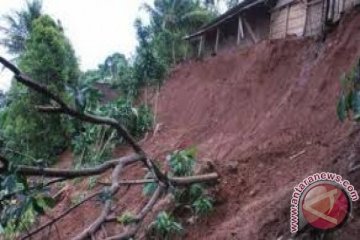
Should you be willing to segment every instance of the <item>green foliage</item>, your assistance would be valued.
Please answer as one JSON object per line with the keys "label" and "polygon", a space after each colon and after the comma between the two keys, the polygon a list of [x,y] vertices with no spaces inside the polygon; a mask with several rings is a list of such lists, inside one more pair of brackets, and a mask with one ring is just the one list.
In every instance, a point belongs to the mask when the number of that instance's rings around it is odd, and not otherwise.
{"label": "green foliage", "polygon": [[34,188],[29,188],[28,180],[18,174],[16,169],[11,164],[9,172],[1,176],[0,177],[0,200],[1,204],[0,223],[0,229],[2,229],[5,236],[13,236],[26,229],[32,224],[34,223],[36,215],[44,213],[46,209],[51,208],[55,206],[55,202],[41,186]]}
{"label": "green foliage", "polygon": [[179,1],[177,0],[155,0],[153,6],[153,7],[145,3],[144,7],[150,15],[150,25],[151,41],[157,56],[158,55],[168,65],[175,64],[179,61],[184,59],[187,51],[187,43],[181,39],[187,34],[194,31],[201,26],[207,23],[217,14],[207,7],[207,5],[202,4],[202,1],[186,0]]}
{"label": "green foliage", "polygon": [[360,59],[358,62],[350,72],[342,77],[341,82],[341,93],[338,100],[337,107],[337,114],[340,120],[343,121],[349,116],[355,121],[360,121]]}
{"label": "green foliage", "polygon": [[163,212],[160,212],[156,218],[156,220],[150,225],[152,225],[157,236],[161,239],[170,239],[174,236],[180,234],[183,230],[183,229],[180,223],[176,222],[174,218],[166,212],[162,211]]}
{"label": "green foliage", "polygon": [[74,205],[78,204],[85,199],[86,195],[85,193],[81,193],[77,194],[71,198],[71,202],[73,206]]}
{"label": "green foliage", "polygon": [[13,223],[9,224],[4,228],[0,225],[0,234],[3,234],[4,239],[16,239],[20,234],[22,232],[28,229],[35,223],[36,215],[36,214],[32,208],[30,208],[23,212],[23,213],[19,222],[17,226]]}
{"label": "green foliage", "polygon": [[82,131],[73,137],[72,144],[72,148],[74,153],[76,157],[76,163],[77,167],[87,166],[91,166],[95,165],[104,161],[111,156],[111,151],[115,146],[114,141],[115,135],[115,130],[110,128],[106,126],[98,125],[85,124]]}
{"label": "green foliage", "polygon": [[153,119],[151,111],[149,107],[142,105],[137,108],[132,105],[131,101],[120,98],[117,101],[108,103],[96,109],[95,113],[101,116],[107,116],[111,117],[115,119],[124,125],[133,136],[139,137],[152,127],[152,119]]}
{"label": "green foliage", "polygon": [[[39,94],[29,90],[25,87],[14,82],[8,95],[8,106],[0,113],[3,144],[0,149],[3,154],[17,163],[25,163],[33,165],[40,165],[45,166],[50,164],[55,155],[63,151],[69,143],[68,139],[69,135],[68,126],[65,122],[66,118],[52,115],[40,115],[37,111],[35,106],[40,105],[46,105],[50,104],[49,100]],[[20,57],[19,67],[36,81],[45,85],[54,92],[66,99],[68,99],[65,89],[65,84],[72,84],[72,80],[77,78],[78,68],[75,56],[70,44],[64,35],[60,27],[48,16],[44,15],[33,21],[31,31],[29,37],[26,42],[26,49]]]}
{"label": "green foliage", "polygon": [[151,28],[148,26],[144,26],[140,20],[135,21],[135,27],[137,30],[139,45],[136,51],[136,54],[134,66],[134,75],[138,87],[145,86],[157,85],[161,85],[162,82],[167,70],[166,64],[163,58],[157,52],[151,37]]}
{"label": "green foliage", "polygon": [[103,81],[108,82],[115,85],[119,84],[122,79],[128,70],[129,66],[128,62],[124,55],[119,53],[115,53],[107,57],[104,63],[99,65],[100,75],[103,80]]}
{"label": "green foliage", "polygon": [[[170,192],[174,195],[176,209],[182,212],[190,209],[192,214],[196,214],[196,217],[208,216],[214,210],[213,199],[208,194],[205,188],[202,184],[193,184],[187,187],[183,188],[170,187]],[[189,176],[193,174],[196,161],[196,148],[188,148],[190,149],[177,150],[168,156],[168,161],[170,172],[169,174],[173,176]],[[165,212],[160,212],[156,219],[151,225],[156,238],[159,239],[171,239],[174,235],[182,232],[183,230],[182,226],[171,216]],[[148,196],[153,194],[157,186],[157,183],[148,183],[144,185],[143,191],[144,195]],[[154,179],[153,174],[150,172],[146,174],[145,179]]]}
{"label": "green foliage", "polygon": [[91,176],[90,178],[89,176],[88,183],[88,188],[89,190],[93,189],[96,185],[97,184],[97,180],[98,176]]}
{"label": "green foliage", "polygon": [[0,91],[0,112],[1,110],[1,109],[5,107],[6,105],[6,97],[5,93],[1,90]]}
{"label": "green foliage", "polygon": [[200,198],[204,195],[205,191],[201,184],[194,184],[190,186],[189,191],[190,201],[195,201],[195,200]]}
{"label": "green foliage", "polygon": [[8,52],[12,54],[18,55],[24,52],[26,48],[26,42],[29,37],[30,33],[32,29],[32,24],[35,19],[39,18],[42,14],[42,2],[38,0],[32,1],[27,1],[26,9],[20,11],[16,11],[10,15],[6,15],[2,18],[7,22],[5,27],[0,28],[3,36],[0,40],[0,44],[7,48]]}
{"label": "green foliage", "polygon": [[[112,151],[117,143],[125,143],[121,140],[116,139],[117,134],[115,130],[107,126],[103,126],[90,124],[85,124],[80,131],[74,133],[72,144],[73,153],[77,156],[77,166],[92,166],[107,160],[111,155]],[[127,101],[120,98],[117,101],[108,103],[104,105],[98,105],[92,112],[100,116],[105,116],[114,118],[124,125],[133,136],[137,137],[141,136],[152,127],[152,114],[150,108],[142,105],[138,108],[133,107],[130,101]]]}
{"label": "green foliage", "polygon": [[175,177],[176,176],[189,176],[193,174],[193,170],[196,160],[195,158],[196,150],[195,148],[189,148],[191,149],[187,149],[179,151],[178,150],[167,157],[171,170]]}
{"label": "green foliage", "polygon": [[117,218],[117,222],[118,222],[126,226],[127,225],[128,225],[134,221],[135,220],[135,216],[130,212],[126,212]]}
{"label": "green foliage", "polygon": [[[153,182],[155,183],[148,183],[144,184],[143,190],[143,194],[146,196],[151,196],[155,191],[157,187],[157,183]],[[154,179],[154,177],[153,173],[149,172],[145,175],[145,179]]]}
{"label": "green foliage", "polygon": [[208,197],[199,197],[192,205],[194,208],[197,215],[208,215],[213,209],[212,199]]}

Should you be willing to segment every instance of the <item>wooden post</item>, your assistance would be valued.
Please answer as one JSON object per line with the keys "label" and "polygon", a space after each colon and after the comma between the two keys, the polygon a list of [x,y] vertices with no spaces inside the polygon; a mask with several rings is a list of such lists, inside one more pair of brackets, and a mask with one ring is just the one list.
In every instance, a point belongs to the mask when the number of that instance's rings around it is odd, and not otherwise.
{"label": "wooden post", "polygon": [[306,9],[305,14],[306,14],[305,17],[305,21],[303,29],[302,36],[305,36],[306,35],[307,27],[307,26],[309,22],[308,17],[309,19],[311,8],[307,3],[305,6]]}
{"label": "wooden post", "polygon": [[219,41],[220,35],[220,30],[218,26],[216,36],[216,40],[215,44],[214,53],[217,54],[218,50]]}
{"label": "wooden post", "polygon": [[201,35],[200,40],[198,52],[198,57],[200,58],[202,54],[204,42],[204,35]]}
{"label": "wooden post", "polygon": [[239,16],[238,27],[237,43],[238,46],[240,44],[240,40],[244,38],[244,34],[243,23],[242,18],[243,17]]}
{"label": "wooden post", "polygon": [[287,5],[286,14],[286,18],[285,27],[284,38],[286,38],[288,30],[289,19],[290,11],[290,4]]}
{"label": "wooden post", "polygon": [[243,21],[245,25],[245,26],[250,34],[250,35],[252,38],[255,44],[256,43],[259,41],[256,36],[250,25],[246,19],[245,17],[243,20]]}

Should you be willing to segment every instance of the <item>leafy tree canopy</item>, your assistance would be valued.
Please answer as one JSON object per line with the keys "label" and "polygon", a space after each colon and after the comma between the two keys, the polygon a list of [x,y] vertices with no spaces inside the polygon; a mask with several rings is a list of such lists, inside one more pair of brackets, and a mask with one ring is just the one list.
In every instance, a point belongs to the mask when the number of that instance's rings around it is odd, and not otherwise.
{"label": "leafy tree canopy", "polygon": [[8,49],[9,53],[13,54],[18,55],[24,52],[27,39],[28,39],[33,26],[32,23],[35,19],[39,18],[42,14],[42,1],[38,0],[32,1],[27,1],[26,9],[20,11],[16,11],[11,14],[3,16],[7,26],[0,27],[0,31],[3,33],[3,37],[0,40],[0,44],[4,45]]}
{"label": "leafy tree canopy", "polygon": [[[49,100],[35,93],[29,91],[25,88],[17,84],[13,83],[9,95],[9,106],[1,114],[2,119],[1,126],[6,144],[2,147],[2,151],[21,162],[30,162],[39,161],[39,159],[51,159],[67,146],[68,127],[64,122],[62,118],[48,115],[39,115],[35,106],[50,104]],[[77,79],[79,70],[74,52],[69,42],[58,25],[49,17],[49,16],[45,15],[40,17],[33,22],[32,29],[29,38],[26,42],[26,49],[20,58],[20,68],[30,76],[46,86],[63,97],[69,99],[65,91],[65,84],[74,84],[74,79]]]}

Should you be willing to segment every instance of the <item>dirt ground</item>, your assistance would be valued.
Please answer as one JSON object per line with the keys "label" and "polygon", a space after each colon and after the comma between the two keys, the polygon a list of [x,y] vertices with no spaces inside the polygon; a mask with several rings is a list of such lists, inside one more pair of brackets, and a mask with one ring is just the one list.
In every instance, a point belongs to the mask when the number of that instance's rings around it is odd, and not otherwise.
{"label": "dirt ground", "polygon": [[[327,38],[324,43],[311,39],[266,40],[248,49],[232,49],[224,50],[215,57],[211,57],[198,61],[193,60],[179,65],[174,69],[160,92],[158,112],[158,132],[154,135],[150,134],[142,144],[146,150],[159,160],[164,161],[166,154],[176,149],[195,145],[199,151],[199,160],[201,165],[212,165],[221,176],[220,184],[213,190],[216,195],[215,211],[211,215],[195,224],[185,224],[186,230],[181,239],[226,240],[230,239],[253,240],[273,239],[282,240],[291,238],[289,230],[290,202],[293,187],[304,178],[316,172],[329,171],[344,175],[360,192],[360,171],[349,174],[349,168],[359,163],[360,149],[359,127],[352,122],[340,123],[336,115],[336,102],[340,87],[339,80],[342,74],[350,69],[360,55],[360,10],[355,10],[345,18]],[[94,219],[101,206],[100,202],[89,202],[57,224],[59,234],[54,230],[50,233],[53,239],[67,239],[73,236]],[[354,212],[348,224],[332,234],[332,239],[349,240],[360,238],[360,209],[358,203],[354,203]],[[134,210],[145,201],[141,196],[141,188],[123,189],[118,195],[118,207],[115,212],[120,212],[126,208]],[[70,197],[75,194],[74,186],[68,184],[69,193],[51,215],[57,215],[68,206]],[[99,239],[121,230],[118,226],[110,224],[97,235]],[[142,167],[134,167],[128,171],[128,178],[141,178],[144,174]],[[308,232],[297,239],[314,239]],[[86,183],[75,188],[86,189]],[[120,155],[125,150],[119,149],[116,155]],[[43,234],[42,239],[49,238]],[[145,238],[140,233],[139,238]],[[72,158],[68,154],[65,158]]]}

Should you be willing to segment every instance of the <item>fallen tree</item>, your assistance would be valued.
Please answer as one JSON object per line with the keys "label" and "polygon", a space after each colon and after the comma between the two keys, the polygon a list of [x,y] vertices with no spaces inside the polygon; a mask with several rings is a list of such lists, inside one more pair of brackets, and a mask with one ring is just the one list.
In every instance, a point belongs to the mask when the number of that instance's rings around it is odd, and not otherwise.
{"label": "fallen tree", "polygon": [[[15,198],[20,194],[24,194],[32,190],[44,187],[59,182],[81,177],[88,177],[102,174],[109,170],[112,171],[110,183],[104,183],[104,190],[92,194],[50,221],[35,229],[27,232],[21,239],[27,239],[42,231],[50,227],[85,202],[104,192],[109,196],[104,202],[102,210],[96,219],[88,226],[80,231],[73,239],[79,240],[82,239],[93,238],[97,231],[108,222],[111,214],[114,202],[111,197],[115,195],[123,185],[124,186],[152,183],[156,183],[157,187],[148,202],[135,216],[130,227],[124,232],[114,236],[109,237],[108,239],[128,239],[135,236],[144,218],[152,209],[155,204],[170,187],[185,186],[197,183],[216,181],[219,177],[217,173],[211,173],[203,175],[188,176],[182,177],[170,177],[157,166],[154,161],[135,140],[121,123],[111,118],[103,117],[88,113],[79,111],[64,102],[61,98],[51,91],[45,86],[38,83],[24,74],[13,64],[4,58],[0,56],[0,63],[12,72],[16,81],[24,85],[34,91],[45,96],[51,100],[52,105],[42,106],[36,106],[39,112],[46,114],[64,114],[77,119],[83,122],[100,125],[106,125],[117,130],[117,137],[122,138],[132,147],[134,153],[120,158],[107,161],[95,167],[76,170],[68,169],[46,168],[20,165],[14,166],[10,160],[0,155],[0,161],[2,165],[0,168],[0,174],[5,175],[15,169],[17,176],[23,180],[33,176],[41,177],[50,179],[57,178],[41,184],[40,186],[31,186],[25,189],[8,193],[1,197],[1,207],[4,201],[8,201]],[[122,181],[118,179],[128,166],[141,163],[151,174],[153,178],[149,179],[145,179]]]}

